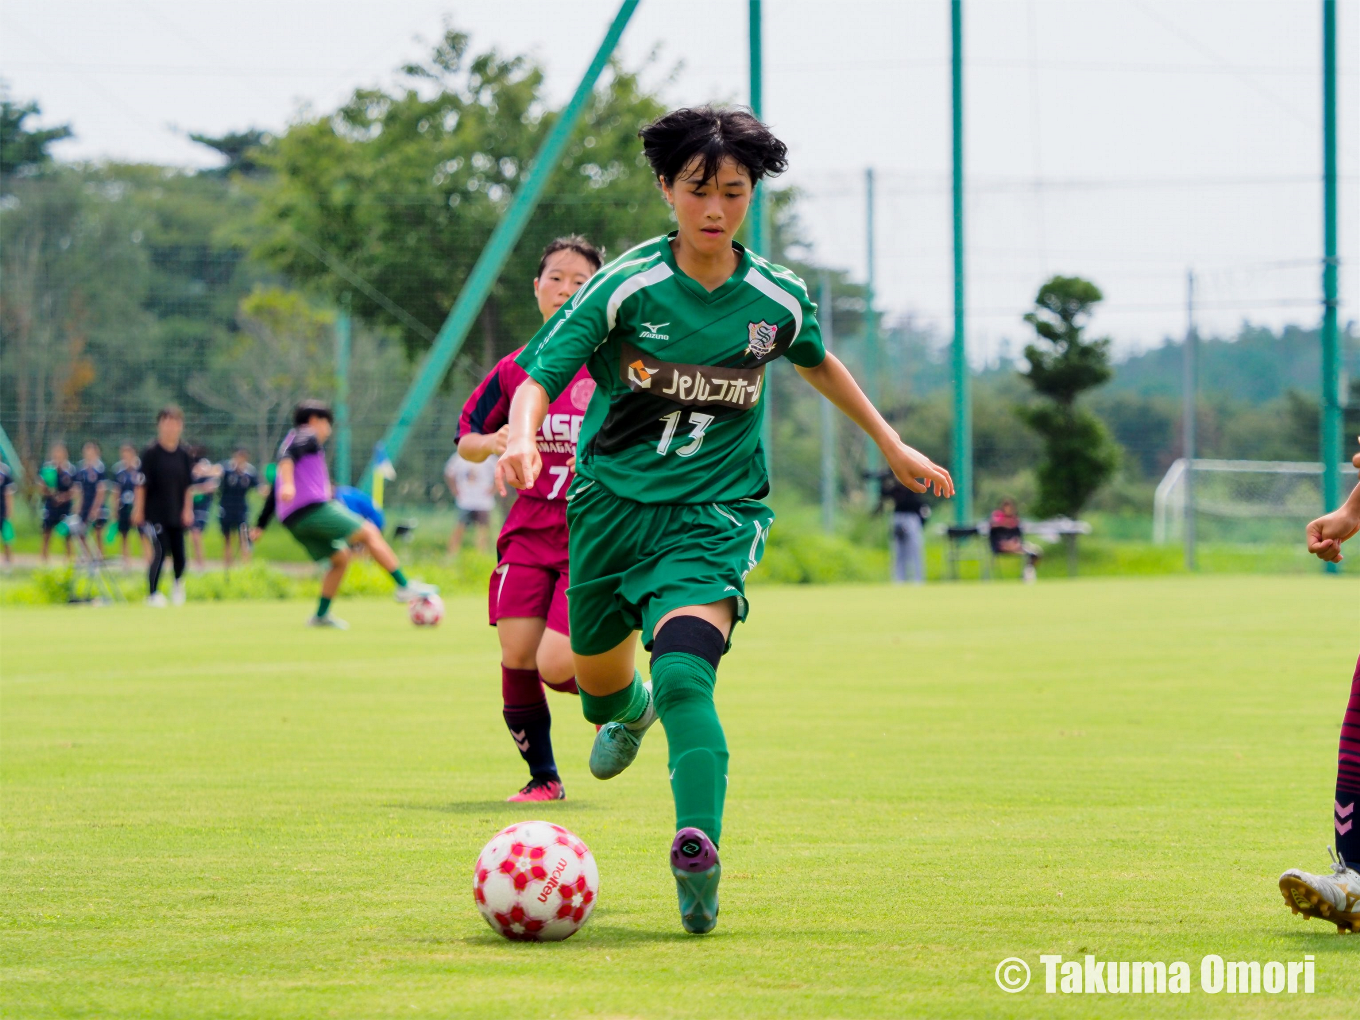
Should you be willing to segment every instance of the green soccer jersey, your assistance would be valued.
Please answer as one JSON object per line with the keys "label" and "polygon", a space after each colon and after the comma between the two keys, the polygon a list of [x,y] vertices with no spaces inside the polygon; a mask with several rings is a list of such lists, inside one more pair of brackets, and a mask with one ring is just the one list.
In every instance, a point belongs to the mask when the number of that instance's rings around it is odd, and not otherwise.
{"label": "green soccer jersey", "polygon": [[584,363],[597,384],[579,434],[577,472],[582,484],[592,481],[620,498],[651,504],[723,503],[764,496],[768,490],[765,455],[760,439],[766,366],[781,355],[803,367],[817,367],[826,356],[813,304],[801,279],[734,244],[740,262],[733,276],[711,294],[677,267],[671,247],[672,234],[644,242],[604,267],[546,323],[516,360],[555,399]]}

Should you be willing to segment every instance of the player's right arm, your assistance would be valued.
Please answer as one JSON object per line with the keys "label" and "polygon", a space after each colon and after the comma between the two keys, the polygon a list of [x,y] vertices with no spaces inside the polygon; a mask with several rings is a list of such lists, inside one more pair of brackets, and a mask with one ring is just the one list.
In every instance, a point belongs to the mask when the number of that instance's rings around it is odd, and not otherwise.
{"label": "player's right arm", "polygon": [[505,449],[496,466],[496,486],[502,496],[507,495],[506,484],[518,489],[528,489],[534,485],[541,470],[542,462],[536,436],[548,411],[550,400],[547,390],[531,377],[520,384],[511,402],[508,427],[509,431]]}
{"label": "player's right arm", "polygon": [[611,299],[625,277],[606,267],[548,320],[514,361],[529,375],[516,389],[508,411],[509,432],[504,453],[497,462],[496,485],[501,494],[506,495],[505,484],[525,490],[534,485],[542,466],[536,435],[546,417],[550,404],[566,387],[599,346],[606,340],[619,313],[619,304]]}

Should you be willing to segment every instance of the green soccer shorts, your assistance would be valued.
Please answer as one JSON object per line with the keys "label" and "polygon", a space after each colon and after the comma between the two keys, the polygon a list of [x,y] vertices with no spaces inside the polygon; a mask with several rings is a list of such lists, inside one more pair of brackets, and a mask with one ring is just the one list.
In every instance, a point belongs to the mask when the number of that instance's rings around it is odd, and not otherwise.
{"label": "green soccer shorts", "polygon": [[737,622],[746,620],[748,606],[744,591],[746,577],[760,561],[775,514],[770,508],[754,499],[718,504],[644,504],[613,495],[593,481],[582,479],[569,499],[567,511],[572,586],[567,591],[572,649],[580,655],[600,654],[614,648],[639,629],[646,649],[651,650],[656,623],[669,612],[685,606],[709,604],[736,596]]}
{"label": "green soccer shorts", "polygon": [[314,561],[328,560],[334,553],[348,549],[348,539],[364,525],[363,519],[338,502],[331,500],[303,513],[300,519],[290,519],[284,525]]}

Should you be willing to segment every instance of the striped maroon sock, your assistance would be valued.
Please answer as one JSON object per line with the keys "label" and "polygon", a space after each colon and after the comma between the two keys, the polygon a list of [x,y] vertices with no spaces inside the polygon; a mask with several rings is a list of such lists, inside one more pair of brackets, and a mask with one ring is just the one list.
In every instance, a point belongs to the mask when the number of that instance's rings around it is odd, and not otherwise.
{"label": "striped maroon sock", "polygon": [[546,780],[558,778],[550,736],[551,718],[548,704],[536,669],[515,669],[502,665],[503,717],[520,754],[528,766],[533,777]]}
{"label": "striped maroon sock", "polygon": [[1344,716],[1340,735],[1338,769],[1334,807],[1334,823],[1337,853],[1353,866],[1360,870],[1360,827],[1357,816],[1356,806],[1360,799],[1360,661],[1354,673],[1348,705]]}

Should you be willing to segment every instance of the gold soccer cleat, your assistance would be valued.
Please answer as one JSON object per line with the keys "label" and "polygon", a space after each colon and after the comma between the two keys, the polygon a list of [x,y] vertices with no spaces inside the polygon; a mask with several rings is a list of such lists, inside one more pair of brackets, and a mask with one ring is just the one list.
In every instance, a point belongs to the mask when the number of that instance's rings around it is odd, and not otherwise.
{"label": "gold soccer cleat", "polygon": [[1281,893],[1293,912],[1311,918],[1316,917],[1335,924],[1340,932],[1345,933],[1360,930],[1360,873],[1349,867],[1343,859],[1334,858],[1331,875],[1316,875],[1296,869],[1287,870],[1278,880]]}

